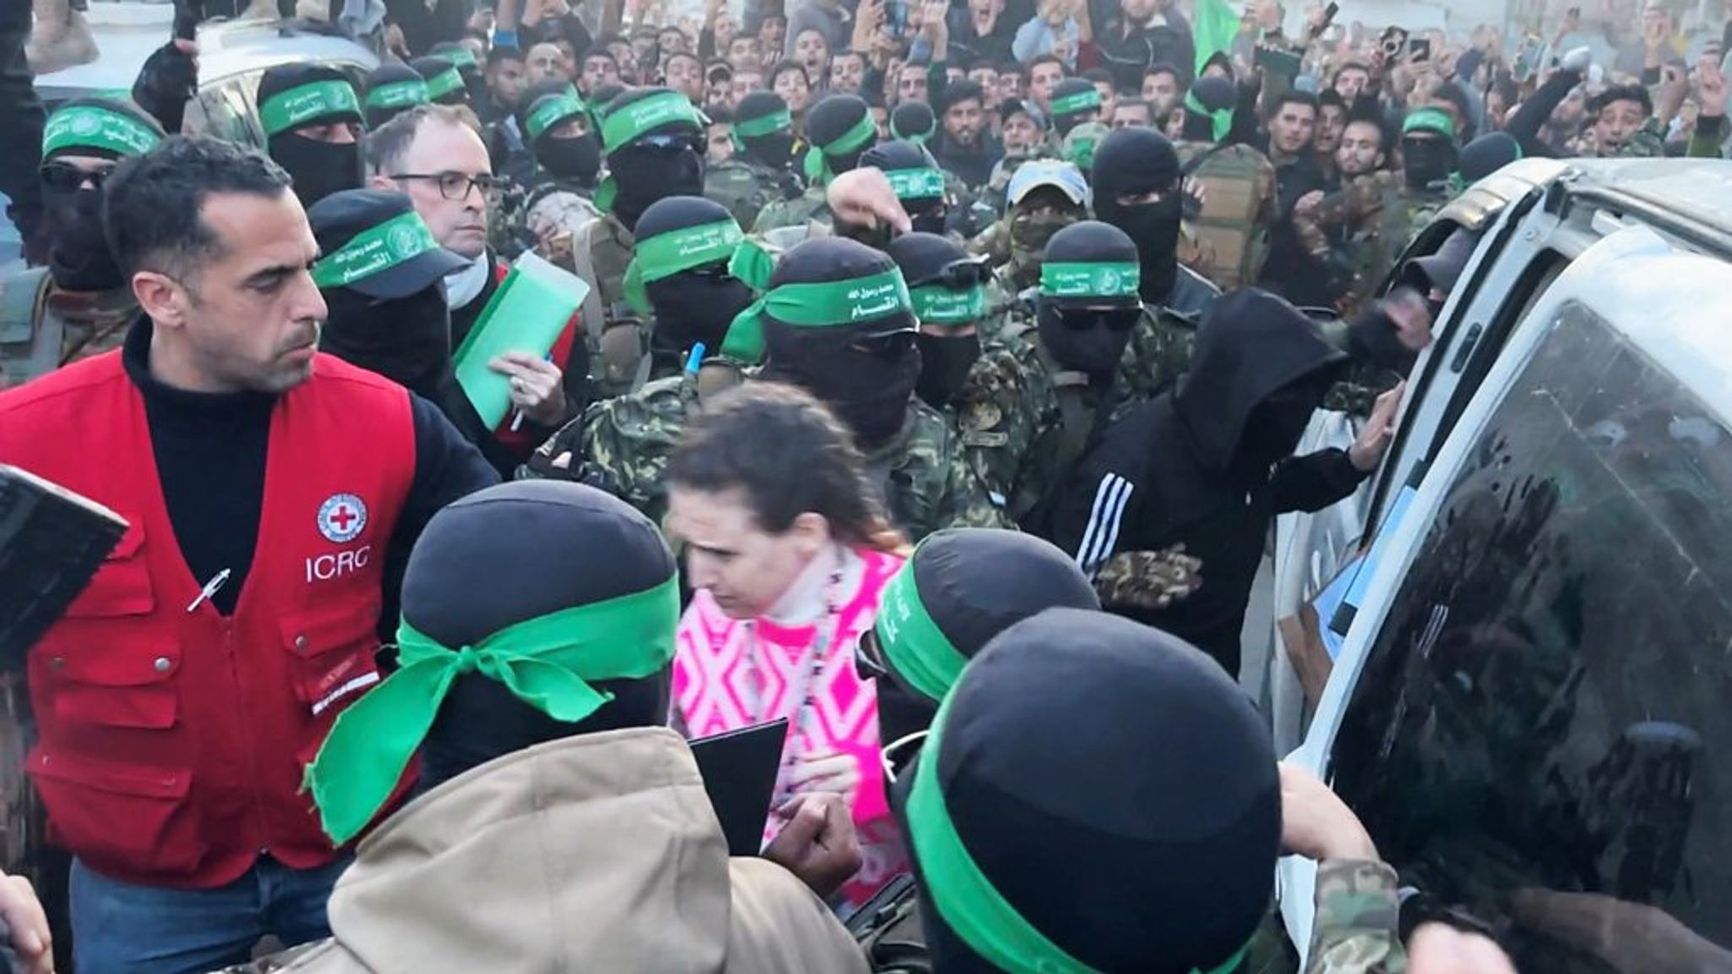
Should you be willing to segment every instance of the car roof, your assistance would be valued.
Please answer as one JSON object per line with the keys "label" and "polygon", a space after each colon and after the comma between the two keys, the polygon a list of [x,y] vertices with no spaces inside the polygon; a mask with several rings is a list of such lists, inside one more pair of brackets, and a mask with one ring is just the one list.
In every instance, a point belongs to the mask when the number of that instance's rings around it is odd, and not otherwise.
{"label": "car roof", "polygon": [[[242,20],[207,23],[199,27],[200,86],[208,86],[229,77],[285,63],[305,61],[354,64],[371,71],[379,59],[367,48],[325,26],[299,21]],[[95,61],[38,77],[35,88],[50,103],[79,95],[111,91],[129,91],[147,57],[166,42],[172,31],[174,6],[163,3],[121,2],[94,2],[86,15],[100,53]]]}
{"label": "car roof", "polygon": [[1718,256],[1732,258],[1732,161],[1713,159],[1614,159],[1606,160],[1572,160],[1563,179],[1568,194],[1636,218],[1685,239]]}

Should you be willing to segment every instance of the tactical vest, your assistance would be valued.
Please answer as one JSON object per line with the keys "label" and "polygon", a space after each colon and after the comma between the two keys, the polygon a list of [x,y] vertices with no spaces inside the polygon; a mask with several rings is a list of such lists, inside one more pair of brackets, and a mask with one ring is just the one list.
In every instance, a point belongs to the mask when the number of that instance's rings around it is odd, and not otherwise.
{"label": "tactical vest", "polygon": [[1266,157],[1250,146],[1235,144],[1206,147],[1182,146],[1187,159],[1182,169],[1183,176],[1193,176],[1204,186],[1205,202],[1200,213],[1185,222],[1195,241],[1198,262],[1192,265],[1223,290],[1230,290],[1258,279],[1269,247],[1265,209],[1274,184],[1274,169]]}
{"label": "tactical vest", "polygon": [[592,398],[599,399],[621,395],[640,387],[649,380],[651,322],[625,302],[624,276],[635,251],[635,238],[615,216],[608,214],[585,225],[573,238],[572,254],[577,275],[593,286],[582,308],[584,321],[601,323],[586,330],[592,358],[595,390]]}
{"label": "tactical vest", "polygon": [[922,922],[917,887],[912,877],[905,874],[891,881],[848,920],[847,928],[865,955],[874,974],[930,974],[933,970]]}
{"label": "tactical vest", "polygon": [[84,592],[28,654],[28,680],[40,737],[26,764],[49,813],[49,838],[105,875],[131,884],[210,889],[236,880],[265,854],[296,870],[323,866],[336,855],[315,816],[302,776],[339,713],[381,678],[375,657],[385,554],[415,473],[415,436],[409,396],[400,386],[327,355],[317,355],[313,377],[281,396],[272,412],[258,544],[232,616],[216,611],[182,557],[159,483],[144,400],[114,351],[0,395],[0,460],[32,471],[120,512],[130,527]]}
{"label": "tactical vest", "polygon": [[762,211],[773,203],[799,198],[803,190],[796,177],[790,172],[779,172],[754,160],[737,156],[719,165],[708,168],[705,175],[705,196],[724,205],[742,227],[753,227]]}
{"label": "tactical vest", "polygon": [[137,307],[129,291],[121,289],[92,294],[57,291],[45,266],[21,270],[0,281],[0,389],[30,381],[69,363],[119,346],[131,321],[137,316]]}

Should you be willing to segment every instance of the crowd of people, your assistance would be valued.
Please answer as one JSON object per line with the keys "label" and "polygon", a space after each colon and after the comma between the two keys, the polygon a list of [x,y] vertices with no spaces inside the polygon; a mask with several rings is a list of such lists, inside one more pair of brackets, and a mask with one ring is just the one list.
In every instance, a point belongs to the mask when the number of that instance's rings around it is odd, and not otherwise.
{"label": "crowd of people", "polygon": [[[1474,247],[1466,229],[1402,265],[1410,241],[1464,187],[1522,157],[1720,156],[1726,141],[1725,29],[1683,33],[1667,6],[1568,13],[1521,36],[1340,24],[1336,8],[1200,0],[803,0],[787,11],[712,0],[696,19],[637,0],[574,8],[565,0],[305,0],[281,10],[349,32],[382,54],[371,74],[306,61],[269,68],[256,86],[259,147],[198,131],[198,46],[188,31],[151,54],[132,89],[41,105],[29,77],[95,54],[81,3],[41,0],[0,14],[0,126],[13,146],[0,175],[29,262],[0,285],[0,458],[114,508],[130,527],[83,595],[24,659],[36,744],[26,762],[54,844],[70,853],[69,927],[80,974],[251,971],[1273,971],[1298,967],[1270,901],[1278,855],[1318,861],[1308,972],[1512,971],[1483,918],[1434,907],[1416,921],[1366,830],[1325,785],[1273,754],[1266,723],[1238,686],[1240,634],[1273,516],[1347,498],[1382,462],[1412,364]],[[555,339],[484,363],[510,390],[507,416],[483,418],[454,361],[488,326],[524,253],[566,269],[588,287]],[[686,742],[780,720],[789,721],[759,857],[731,859]],[[52,924],[24,875],[0,884],[18,970],[54,970]],[[1358,420],[1352,447],[1294,456],[1308,421],[1326,407]]]}

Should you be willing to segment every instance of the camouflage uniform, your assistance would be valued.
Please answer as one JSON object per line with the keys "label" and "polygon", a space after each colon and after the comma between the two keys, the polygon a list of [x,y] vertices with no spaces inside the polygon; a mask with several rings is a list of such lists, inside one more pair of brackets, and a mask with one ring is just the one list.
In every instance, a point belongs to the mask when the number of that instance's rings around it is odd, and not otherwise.
{"label": "camouflage uniform", "polygon": [[[1291,221],[1303,249],[1342,279],[1337,309],[1349,317],[1375,293],[1418,231],[1424,228],[1449,199],[1446,189],[1415,190],[1407,186],[1400,172],[1379,171],[1354,178],[1339,191],[1324,197],[1312,211],[1295,210]],[[1338,251],[1332,242],[1332,229],[1345,236],[1345,246]]]}
{"label": "camouflage uniform", "polygon": [[75,361],[120,347],[131,322],[139,316],[139,309],[129,287],[94,293],[65,291],[54,285],[45,267],[22,269],[0,280],[0,389],[26,382]]}
{"label": "camouflage uniform", "polygon": [[1197,179],[1204,188],[1204,203],[1200,214],[1185,222],[1185,235],[1181,242],[1180,261],[1226,291],[1257,281],[1268,249],[1268,233],[1276,214],[1274,166],[1264,154],[1243,143],[1220,147],[1206,143],[1181,143],[1176,147],[1184,175]]}
{"label": "camouflage uniform", "polygon": [[592,287],[582,306],[582,318],[593,364],[593,398],[598,399],[621,395],[641,386],[648,378],[648,358],[651,323],[625,303],[624,276],[636,249],[634,236],[615,215],[606,214],[582,226],[571,238],[572,270]]}
{"label": "camouflage uniform", "polygon": [[489,219],[488,246],[508,261],[535,247],[536,237],[528,231],[525,224],[530,193],[523,183],[508,175],[500,175],[486,195],[487,214]]}
{"label": "camouflage uniform", "polygon": [[810,235],[815,228],[829,228],[833,223],[827,200],[827,187],[820,185],[811,185],[801,195],[792,199],[773,202],[764,207],[751,227],[752,233],[783,249],[789,248]]}
{"label": "camouflage uniform", "polygon": [[707,169],[704,195],[724,205],[742,227],[754,227],[760,213],[771,204],[794,200],[802,195],[801,181],[790,171],[776,169],[754,159],[737,154],[725,162]]}
{"label": "camouflage uniform", "polygon": [[1611,156],[1615,158],[1659,158],[1665,156],[1665,129],[1657,118],[1651,118],[1639,130]]}
{"label": "camouflage uniform", "polygon": [[1003,508],[997,505],[969,462],[960,437],[945,416],[917,399],[912,399],[908,415],[898,435],[865,455],[866,478],[879,485],[892,520],[914,543],[945,527],[1009,527]]}

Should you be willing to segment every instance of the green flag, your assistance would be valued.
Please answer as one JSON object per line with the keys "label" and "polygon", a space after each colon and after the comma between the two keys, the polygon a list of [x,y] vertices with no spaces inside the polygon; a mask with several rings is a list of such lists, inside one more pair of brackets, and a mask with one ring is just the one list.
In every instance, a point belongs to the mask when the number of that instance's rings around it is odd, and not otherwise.
{"label": "green flag", "polygon": [[[1195,56],[1194,74],[1200,76],[1205,65],[1215,55],[1224,53],[1230,55],[1232,46],[1240,28],[1240,17],[1226,0],[1196,0],[1194,24]],[[1214,139],[1218,141],[1225,137],[1231,126],[1232,110],[1225,110],[1212,113]],[[1189,104],[1196,105],[1193,98]]]}

